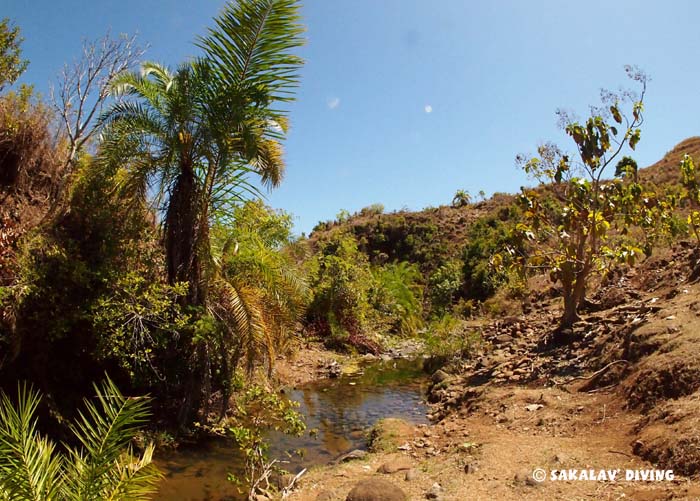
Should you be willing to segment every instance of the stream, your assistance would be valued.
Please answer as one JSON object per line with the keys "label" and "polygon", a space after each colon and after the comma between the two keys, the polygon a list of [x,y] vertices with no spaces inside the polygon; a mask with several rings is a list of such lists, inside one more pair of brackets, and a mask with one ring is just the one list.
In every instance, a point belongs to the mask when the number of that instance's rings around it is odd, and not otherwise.
{"label": "stream", "polygon": [[[307,431],[302,437],[292,437],[279,433],[268,434],[271,458],[287,461],[282,467],[293,473],[315,465],[326,464],[353,449],[366,449],[366,430],[383,417],[398,417],[417,424],[427,423],[424,395],[428,379],[422,368],[422,360],[395,359],[381,362],[372,362],[362,366],[360,373],[315,382],[285,391],[288,397],[300,403],[299,411],[305,419]],[[237,471],[240,464],[235,445],[231,440],[220,438],[178,450],[158,458],[156,462],[165,475],[157,499],[163,501],[243,500],[232,483],[227,480],[229,473]],[[287,453],[302,450],[302,455]],[[317,434],[308,432],[317,429]]]}

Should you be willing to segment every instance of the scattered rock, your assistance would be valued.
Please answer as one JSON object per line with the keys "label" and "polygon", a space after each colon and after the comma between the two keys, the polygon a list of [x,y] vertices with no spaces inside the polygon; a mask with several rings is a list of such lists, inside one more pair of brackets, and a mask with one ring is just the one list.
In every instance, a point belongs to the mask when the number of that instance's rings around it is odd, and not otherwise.
{"label": "scattered rock", "polygon": [[464,473],[466,474],[470,474],[474,473],[478,471],[478,467],[473,463],[466,463],[464,467]]}
{"label": "scattered rock", "polygon": [[429,499],[439,499],[441,496],[443,490],[441,485],[437,482],[432,485],[430,490],[426,493],[426,498]]}
{"label": "scattered rock", "polygon": [[328,377],[333,378],[337,378],[341,375],[343,371],[341,366],[339,365],[337,361],[333,361],[326,367],[327,371]]}
{"label": "scattered rock", "polygon": [[388,461],[381,465],[377,470],[379,473],[390,474],[400,471],[409,470],[413,467],[412,462],[407,458],[402,456]]}
{"label": "scattered rock", "polygon": [[417,477],[417,473],[415,469],[411,468],[412,469],[407,470],[405,474],[405,481],[412,481]]}
{"label": "scattered rock", "polygon": [[408,497],[404,491],[397,486],[386,480],[373,478],[358,481],[348,495],[345,501],[408,501]]}
{"label": "scattered rock", "polygon": [[496,344],[508,344],[513,342],[513,337],[510,335],[506,334],[502,334],[497,336],[492,341]]}
{"label": "scattered rock", "polygon": [[528,404],[530,405],[526,405],[525,408],[528,412],[534,412],[544,407],[542,404]]}

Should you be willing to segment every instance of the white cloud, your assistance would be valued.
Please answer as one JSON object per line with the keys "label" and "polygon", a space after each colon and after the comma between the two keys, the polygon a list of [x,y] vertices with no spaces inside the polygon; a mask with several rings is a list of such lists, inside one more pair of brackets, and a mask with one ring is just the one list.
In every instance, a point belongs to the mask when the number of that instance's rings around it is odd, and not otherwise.
{"label": "white cloud", "polygon": [[431,105],[430,104],[426,104],[424,108],[425,113],[429,114],[432,113],[433,109]]}
{"label": "white cloud", "polygon": [[340,98],[338,97],[332,97],[334,98],[330,98],[327,100],[327,104],[328,108],[332,110],[337,108],[339,106],[340,102]]}

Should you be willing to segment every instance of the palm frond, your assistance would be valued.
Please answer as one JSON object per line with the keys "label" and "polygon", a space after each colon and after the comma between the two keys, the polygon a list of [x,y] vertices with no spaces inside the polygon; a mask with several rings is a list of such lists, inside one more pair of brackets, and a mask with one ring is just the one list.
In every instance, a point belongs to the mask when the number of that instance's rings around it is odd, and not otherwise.
{"label": "palm frond", "polygon": [[296,0],[240,0],[236,2],[228,2],[222,11],[215,19],[215,28],[209,29],[208,35],[197,40],[197,45],[202,48],[221,77],[221,82],[224,87],[238,90],[243,89],[255,90],[258,94],[256,100],[268,104],[275,101],[288,101],[292,99],[291,92],[297,86],[299,78],[298,73],[302,60],[291,52],[302,45],[303,27],[300,23],[299,6]]}
{"label": "palm frond", "polygon": [[60,499],[61,479],[61,459],[55,452],[55,447],[53,443],[40,435],[36,428],[35,412],[40,401],[39,394],[24,384],[18,386],[17,408],[5,393],[0,394],[0,494],[4,500],[34,500],[38,501]]}
{"label": "palm frond", "polygon": [[112,494],[127,489],[131,492],[142,494],[132,499],[146,499],[146,496],[155,492],[158,473],[151,461],[152,453],[144,454],[141,459],[135,459],[128,443],[149,418],[149,398],[129,398],[122,395],[112,381],[108,378],[100,386],[94,385],[97,403],[85,399],[85,412],[80,412],[76,422],[70,427],[82,447],[70,449],[71,462],[67,466],[67,481],[68,491],[75,500],[94,500],[109,499]]}
{"label": "palm frond", "polygon": [[244,354],[246,361],[246,369],[249,374],[253,372],[256,361],[260,359],[260,355],[269,360],[274,360],[274,346],[269,341],[266,326],[261,312],[262,298],[260,291],[255,288],[237,281],[218,279],[216,285],[218,291],[219,301],[217,305],[218,316],[230,329],[236,336],[236,341]]}

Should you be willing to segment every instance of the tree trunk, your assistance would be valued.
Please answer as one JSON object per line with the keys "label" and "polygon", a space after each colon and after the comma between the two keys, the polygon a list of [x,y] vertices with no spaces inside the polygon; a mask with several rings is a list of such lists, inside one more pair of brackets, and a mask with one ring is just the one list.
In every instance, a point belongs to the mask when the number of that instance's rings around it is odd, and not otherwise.
{"label": "tree trunk", "polygon": [[202,288],[201,264],[198,254],[200,223],[198,215],[198,193],[193,171],[189,168],[185,167],[177,180],[171,196],[166,218],[166,227],[165,242],[168,277],[169,283],[184,282],[188,284],[188,293],[184,304],[191,306],[202,306],[205,299]]}
{"label": "tree trunk", "polygon": [[[181,301],[181,305],[187,307],[204,307],[206,300],[206,288],[203,280],[201,258],[199,251],[203,229],[206,236],[206,221],[202,221],[198,213],[199,205],[199,194],[192,166],[184,164],[171,195],[166,220],[165,242],[168,280],[170,284],[184,282],[188,284],[188,293]],[[182,386],[179,391],[182,404],[177,418],[179,426],[184,427],[196,418],[196,414],[201,405],[206,356],[205,349],[200,343],[194,345],[191,339],[181,344],[183,352],[178,356],[186,363]]]}

